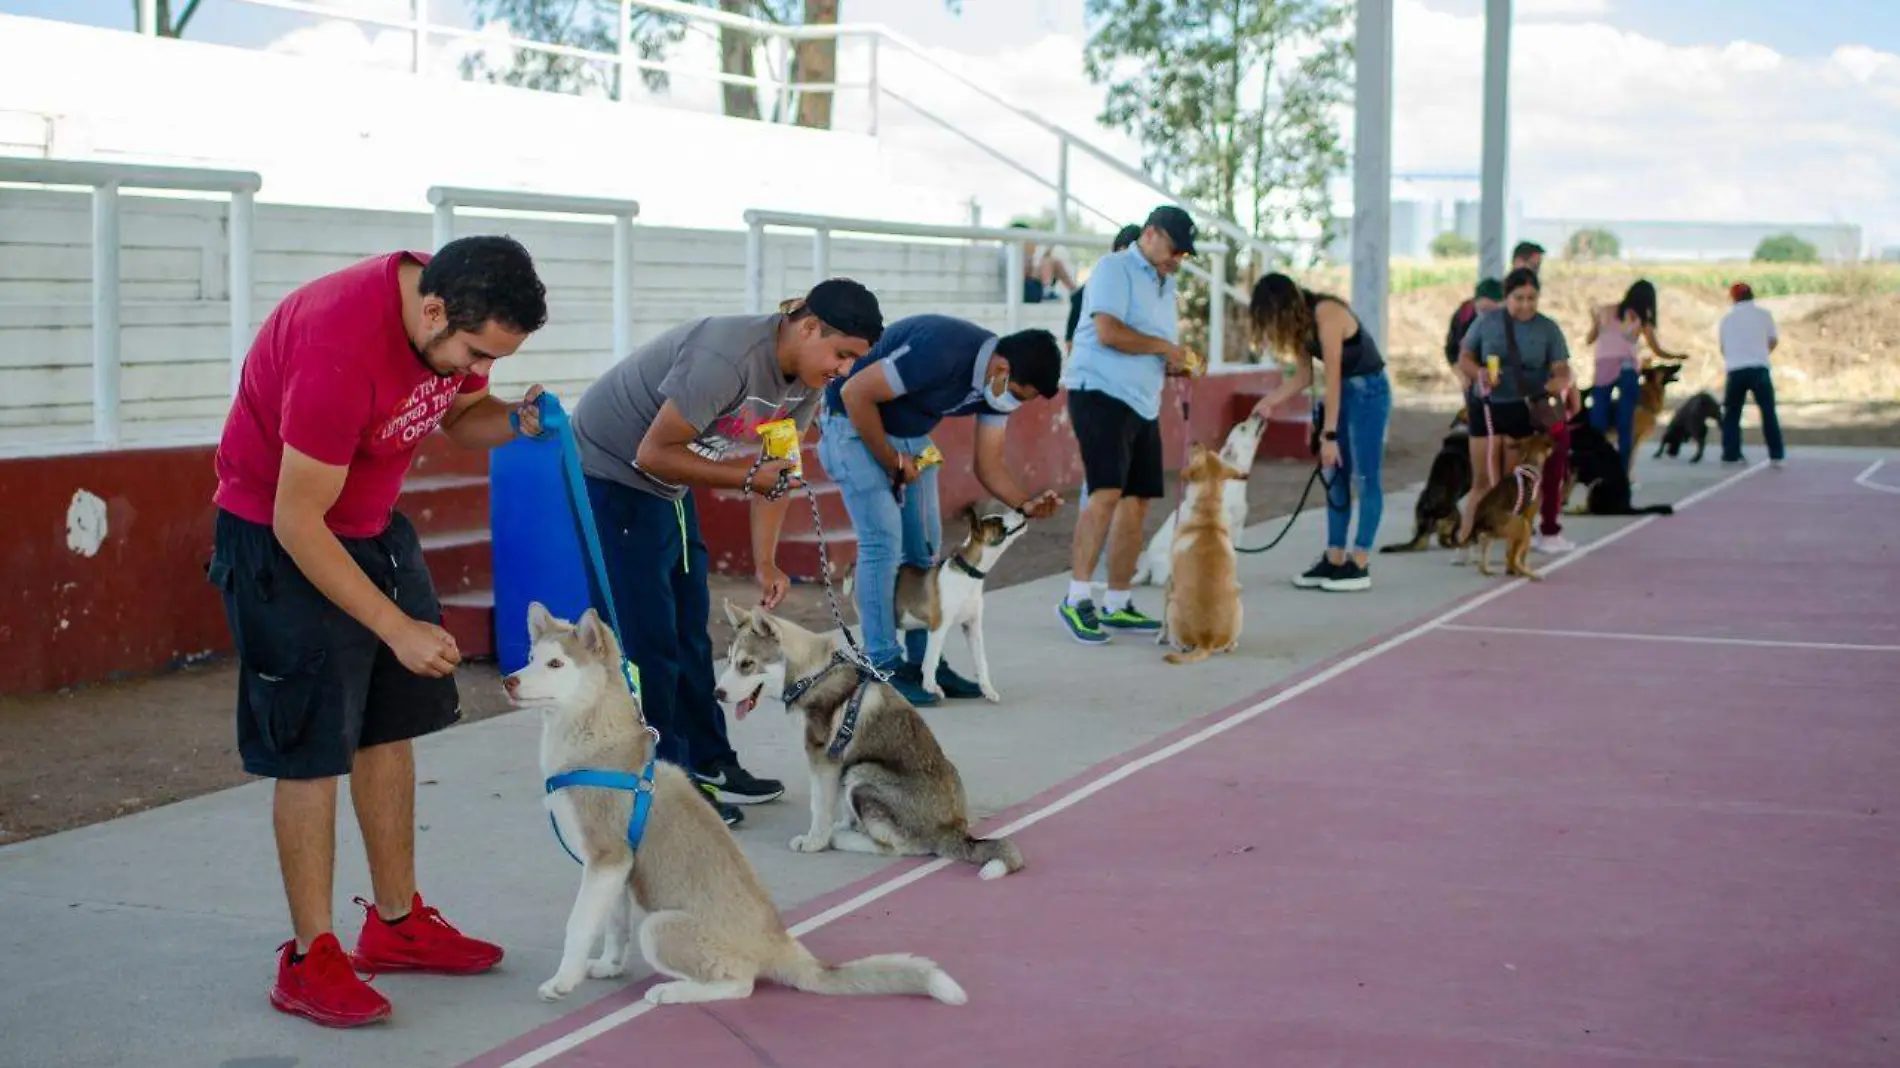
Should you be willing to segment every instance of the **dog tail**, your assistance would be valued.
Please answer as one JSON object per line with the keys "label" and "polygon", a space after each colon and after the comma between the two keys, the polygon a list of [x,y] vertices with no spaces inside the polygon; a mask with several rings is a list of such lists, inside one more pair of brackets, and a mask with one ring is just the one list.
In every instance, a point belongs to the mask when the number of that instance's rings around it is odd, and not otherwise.
{"label": "dog tail", "polygon": [[1008,837],[986,839],[976,838],[961,832],[953,832],[947,836],[937,855],[980,865],[979,878],[991,881],[1024,868],[1024,860],[1016,844]]}
{"label": "dog tail", "polygon": [[869,956],[836,965],[829,965],[820,960],[799,943],[788,939],[790,945],[783,958],[770,969],[770,975],[776,981],[803,991],[827,995],[926,995],[946,1004],[960,1005],[968,1001],[966,992],[932,960],[911,954],[885,954]]}
{"label": "dog tail", "polygon": [[1632,507],[1630,514],[1635,515],[1674,515],[1674,507],[1670,504],[1665,503],[1640,507]]}
{"label": "dog tail", "polygon": [[1421,531],[1411,541],[1394,543],[1379,548],[1379,553],[1401,553],[1416,552],[1424,550],[1429,540],[1430,535],[1429,531]]}
{"label": "dog tail", "polygon": [[1212,654],[1212,650],[1205,647],[1197,647],[1184,652],[1172,652],[1165,654],[1164,659],[1168,663],[1177,665],[1197,662],[1208,659]]}

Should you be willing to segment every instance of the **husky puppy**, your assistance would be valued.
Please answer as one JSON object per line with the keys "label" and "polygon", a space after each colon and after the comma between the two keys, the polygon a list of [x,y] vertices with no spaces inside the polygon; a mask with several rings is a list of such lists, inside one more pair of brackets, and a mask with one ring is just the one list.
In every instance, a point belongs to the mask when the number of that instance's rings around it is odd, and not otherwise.
{"label": "husky puppy", "polygon": [[[1245,527],[1247,512],[1247,474],[1251,472],[1267,421],[1258,415],[1251,415],[1230,430],[1219,454],[1221,461],[1241,473],[1240,479],[1222,482],[1221,500],[1229,531],[1236,534]],[[1145,547],[1133,579],[1133,583],[1166,587],[1173,564],[1172,549],[1176,527],[1185,509],[1183,505],[1170,514]]]}
{"label": "husky puppy", "polygon": [[[627,842],[635,794],[607,787],[570,786],[548,794],[545,800],[562,840],[582,862],[580,888],[567,922],[562,958],[556,974],[538,988],[543,1000],[557,1000],[574,990],[584,977],[609,978],[624,975],[635,947],[631,924],[632,905],[646,913],[636,932],[639,951],[651,968],[676,980],[651,986],[644,998],[655,1005],[748,998],[759,978],[819,994],[926,994],[947,1004],[964,1004],[968,996],[934,961],[907,954],[876,955],[837,965],[825,964],[789,935],[768,894],[721,819],[679,767],[663,762],[656,764],[651,804],[637,851]],[[574,625],[555,618],[538,602],[529,608],[531,662],[503,680],[514,705],[542,710],[540,765],[545,778],[578,768],[638,774],[649,758],[652,743],[639,708],[621,680],[622,653],[611,631],[590,608]],[[596,939],[605,942],[600,957],[587,959]]]}
{"label": "husky puppy", "polygon": [[983,696],[992,703],[1000,702],[1000,695],[992,683],[982,635],[983,582],[1002,554],[1026,529],[1027,517],[1012,509],[985,516],[974,503],[963,511],[970,530],[964,542],[942,560],[927,568],[910,565],[899,566],[894,599],[897,627],[903,631],[922,629],[930,632],[921,668],[924,690],[941,699],[944,695],[937,676],[947,638],[953,625],[963,629]]}
{"label": "husky puppy", "polygon": [[980,878],[997,879],[1024,866],[1022,856],[1011,839],[974,839],[969,832],[966,795],[959,775],[917,710],[891,686],[859,671],[828,639],[764,611],[748,612],[726,601],[725,611],[736,632],[714,694],[742,720],[767,693],[785,702],[787,711],[802,714],[811,785],[811,823],[806,833],[791,839],[794,852],[820,852],[830,848],[883,855],[933,855],[978,864]]}
{"label": "husky puppy", "polygon": [[1237,558],[1222,495],[1226,487],[1243,480],[1245,475],[1196,442],[1182,476],[1187,488],[1172,549],[1173,565],[1167,588],[1162,640],[1172,642],[1179,651],[1167,654],[1164,659],[1171,664],[1194,663],[1218,652],[1231,652],[1238,644],[1242,622],[1241,589],[1237,575]]}

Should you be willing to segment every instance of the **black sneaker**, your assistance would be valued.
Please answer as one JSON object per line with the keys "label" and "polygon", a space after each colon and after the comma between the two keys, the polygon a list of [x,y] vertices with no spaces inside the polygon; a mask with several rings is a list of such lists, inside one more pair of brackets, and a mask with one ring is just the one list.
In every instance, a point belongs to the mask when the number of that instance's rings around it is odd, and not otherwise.
{"label": "black sneaker", "polygon": [[701,794],[720,816],[725,825],[730,828],[737,825],[743,821],[744,817],[743,813],[736,807],[718,800],[713,787],[702,784],[699,788]]}
{"label": "black sneaker", "polygon": [[1328,556],[1322,556],[1320,560],[1305,572],[1292,578],[1292,582],[1295,587],[1303,589],[1314,589],[1323,588],[1324,584],[1337,575],[1341,565],[1333,563]]}
{"label": "black sneaker", "polygon": [[738,765],[736,760],[715,765],[705,766],[693,772],[693,779],[719,801],[739,805],[766,803],[777,799],[784,794],[784,785],[778,781],[755,777]]}
{"label": "black sneaker", "polygon": [[[939,661],[936,680],[946,699],[968,699],[981,698],[983,694],[980,685],[955,673],[946,661]],[[900,671],[905,679],[922,687],[922,665],[906,663]],[[936,698],[931,698],[931,704],[937,703]]]}
{"label": "black sneaker", "polygon": [[1328,592],[1355,592],[1369,589],[1371,585],[1369,567],[1349,557],[1346,561],[1334,567],[1333,574],[1321,582],[1320,588]]}

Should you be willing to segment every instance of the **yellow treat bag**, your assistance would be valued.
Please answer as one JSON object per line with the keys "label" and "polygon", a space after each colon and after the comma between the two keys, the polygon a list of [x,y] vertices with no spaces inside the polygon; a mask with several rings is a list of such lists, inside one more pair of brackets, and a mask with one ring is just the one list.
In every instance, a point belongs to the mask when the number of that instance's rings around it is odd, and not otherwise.
{"label": "yellow treat bag", "polygon": [[799,445],[799,431],[795,420],[787,418],[763,423],[756,428],[762,441],[765,454],[769,459],[790,461],[793,475],[802,479],[802,451]]}

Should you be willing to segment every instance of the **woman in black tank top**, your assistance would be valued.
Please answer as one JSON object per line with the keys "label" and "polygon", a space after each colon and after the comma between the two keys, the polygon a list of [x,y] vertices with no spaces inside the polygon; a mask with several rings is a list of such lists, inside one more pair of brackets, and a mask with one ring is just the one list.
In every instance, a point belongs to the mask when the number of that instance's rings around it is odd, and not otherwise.
{"label": "woman in black tank top", "polygon": [[[1275,408],[1313,385],[1315,361],[1323,367],[1323,388],[1312,417],[1319,437],[1319,461],[1328,472],[1328,537],[1326,552],[1314,566],[1292,580],[1297,587],[1340,592],[1370,588],[1369,556],[1383,514],[1382,468],[1386,434],[1393,401],[1381,351],[1343,299],[1302,288],[1286,275],[1274,272],[1258,280],[1250,298],[1250,315],[1256,339],[1279,359],[1292,362],[1294,372],[1257,404],[1253,414],[1268,419]],[[1354,488],[1358,490],[1359,518],[1349,554],[1347,546]]]}

